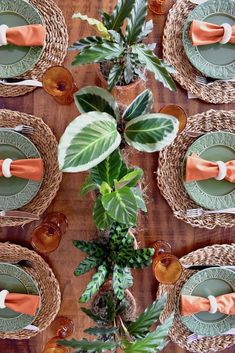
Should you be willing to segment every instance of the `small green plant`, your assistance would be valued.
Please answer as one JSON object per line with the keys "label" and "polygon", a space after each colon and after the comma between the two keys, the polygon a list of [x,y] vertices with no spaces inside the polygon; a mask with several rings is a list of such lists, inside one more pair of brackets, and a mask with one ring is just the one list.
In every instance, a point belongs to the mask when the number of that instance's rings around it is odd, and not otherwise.
{"label": "small green plant", "polygon": [[90,328],[84,331],[86,333],[96,337],[95,340],[91,341],[84,338],[80,340],[73,339],[69,341],[65,340],[58,342],[62,345],[70,347],[74,350],[74,353],[92,353],[109,352],[116,353],[118,348],[121,348],[124,353],[155,353],[161,351],[168,344],[167,336],[173,321],[173,316],[169,317],[163,324],[159,325],[155,329],[151,330],[152,325],[156,324],[164,308],[166,297],[163,297],[158,301],[153,302],[134,322],[123,322],[119,314],[117,315],[110,313],[110,321],[105,321],[99,317],[94,315],[92,312],[86,309],[84,311],[90,318],[96,322],[97,326]]}
{"label": "small green plant", "polygon": [[87,253],[88,257],[80,263],[73,273],[77,276],[79,276],[97,267],[97,271],[93,276],[90,282],[80,298],[79,302],[86,302],[90,300],[95,293],[97,293],[100,288],[109,277],[112,277],[112,284],[114,293],[119,300],[124,299],[124,294],[125,290],[133,285],[131,269],[144,268],[150,264],[155,249],[150,248],[134,249],[134,237],[129,234],[127,229],[124,228],[119,225],[114,225],[111,230],[108,238],[102,242],[96,241],[87,242],[79,240],[74,240],[73,242],[74,246]]}
{"label": "small green plant", "polygon": [[152,152],[159,151],[173,141],[178,131],[179,123],[175,117],[168,115],[157,113],[150,113],[153,103],[153,99],[151,91],[147,90],[143,92],[120,114],[119,107],[111,94],[102,88],[94,87],[85,87],[75,94],[75,101],[81,115],[69,124],[60,140],[58,153],[60,169],[66,172],[79,172],[88,170],[96,166],[111,155],[113,151],[118,148],[122,141],[124,141],[135,149],[145,152]]}
{"label": "small green plant", "polygon": [[111,90],[116,85],[120,85],[129,84],[139,77],[145,80],[144,68],[148,71],[154,73],[156,80],[160,81],[163,85],[171,90],[176,90],[176,86],[170,74],[176,72],[170,65],[165,63],[154,54],[155,44],[144,44],[143,40],[152,32],[153,26],[152,20],[146,22],[145,20],[147,13],[147,0],[118,0],[116,7],[111,15],[101,11],[101,21],[76,13],[72,17],[86,21],[98,31],[99,36],[91,36],[80,40],[73,44],[70,50],[78,50],[79,52],[73,60],[72,65],[80,65],[94,63],[103,63],[103,66],[108,83],[108,89]]}

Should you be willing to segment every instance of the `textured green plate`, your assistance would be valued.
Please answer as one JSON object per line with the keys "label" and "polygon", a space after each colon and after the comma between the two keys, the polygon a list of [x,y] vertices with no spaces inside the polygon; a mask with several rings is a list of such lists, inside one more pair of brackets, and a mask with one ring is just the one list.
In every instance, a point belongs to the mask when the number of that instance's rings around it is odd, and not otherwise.
{"label": "textured green plate", "polygon": [[[41,182],[30,181],[30,180],[13,177],[9,178],[0,177],[0,210],[11,210],[19,208],[28,203],[35,197],[41,186]],[[22,135],[15,132],[8,131],[4,131],[0,129],[0,160],[10,158],[14,160],[18,159],[41,158],[39,152],[33,143],[29,139]]]}
{"label": "textured green plate", "polygon": [[[6,78],[18,76],[28,71],[36,64],[40,57],[43,50],[43,47],[22,47],[10,45],[0,47],[0,78]],[[42,19],[38,12],[32,5],[27,2],[23,0],[0,0],[0,24],[5,24],[10,27],[26,25],[31,24],[43,24]]]}
{"label": "textured green plate", "polygon": [[[34,294],[39,295],[39,290],[36,284],[32,278],[23,270],[21,268],[14,265],[4,263],[0,263],[0,288],[5,289],[12,293],[17,293]],[[26,326],[30,324],[35,320],[36,316],[34,317],[14,312],[10,309],[6,308],[4,309],[0,309],[0,332],[12,332],[17,331],[22,329]]]}
{"label": "textured green plate", "polygon": [[[189,295],[207,297],[210,295],[217,296],[234,292],[235,290],[235,272],[226,269],[214,268],[210,268],[196,273],[186,282],[181,291],[180,295]],[[214,314],[210,314],[209,312],[203,312],[187,317],[180,316],[184,325],[191,331],[200,335],[209,336],[215,336],[223,333],[235,326],[235,315],[226,315],[218,312]]]}
{"label": "textured green plate", "polygon": [[185,181],[185,170],[186,158],[193,153],[195,153],[204,159],[215,162],[220,160],[224,162],[235,159],[235,134],[227,132],[211,132],[197,139],[189,148],[186,154],[183,164],[183,182],[186,190],[190,197],[199,205],[208,209],[216,210],[233,207],[235,206],[235,184],[225,180],[219,181],[212,179],[202,181],[198,181],[186,183]]}
{"label": "textured green plate", "polygon": [[192,64],[194,66],[205,75],[210,77],[222,79],[228,79],[235,76],[235,45],[230,43],[224,44],[217,43],[204,46],[193,46],[189,35],[189,31],[192,20],[204,21],[220,25],[224,23],[228,23],[235,26],[235,6],[233,0],[208,0],[208,1],[196,7],[189,15],[185,24],[183,32],[183,43],[186,55]]}

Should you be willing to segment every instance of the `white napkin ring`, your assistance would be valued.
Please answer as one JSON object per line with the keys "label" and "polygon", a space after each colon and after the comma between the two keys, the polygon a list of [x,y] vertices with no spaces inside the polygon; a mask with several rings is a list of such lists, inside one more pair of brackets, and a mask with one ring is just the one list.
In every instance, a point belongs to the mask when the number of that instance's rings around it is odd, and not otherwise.
{"label": "white napkin ring", "polygon": [[6,290],[2,290],[0,293],[0,309],[2,309],[6,308],[5,302],[6,298],[6,296],[10,293]]}
{"label": "white napkin ring", "polygon": [[208,311],[212,314],[215,314],[217,312],[218,308],[217,301],[215,297],[211,295],[208,296],[208,297],[210,304],[210,311]]}
{"label": "white napkin ring", "polygon": [[0,25],[0,47],[8,44],[7,41],[6,34],[8,27],[7,25],[3,24],[4,25]]}
{"label": "white napkin ring", "polygon": [[218,180],[218,181],[222,180],[226,177],[227,171],[227,167],[224,162],[220,161],[218,161],[216,162],[219,168],[218,174],[214,179]]}
{"label": "white napkin ring", "polygon": [[226,23],[225,23],[221,25],[224,29],[224,34],[222,40],[221,39],[220,44],[227,44],[230,40],[232,36],[232,26],[230,24]]}
{"label": "white napkin ring", "polygon": [[12,177],[11,171],[10,170],[12,161],[13,160],[8,158],[4,160],[2,164],[2,173],[4,177],[8,178]]}

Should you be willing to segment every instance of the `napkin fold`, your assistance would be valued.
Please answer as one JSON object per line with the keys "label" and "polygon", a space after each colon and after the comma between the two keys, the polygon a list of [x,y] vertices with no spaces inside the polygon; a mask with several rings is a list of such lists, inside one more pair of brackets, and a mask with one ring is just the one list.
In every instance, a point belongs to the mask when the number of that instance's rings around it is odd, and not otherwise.
{"label": "napkin fold", "polygon": [[46,29],[41,24],[29,25],[22,26],[9,28],[5,25],[4,24],[0,26],[0,46],[9,44],[13,44],[17,46],[44,46],[46,35]]}
{"label": "napkin fold", "polygon": [[196,154],[194,153],[187,158],[186,165],[186,174],[185,178],[186,182],[189,182],[209,179],[214,178],[218,180],[224,179],[230,182],[235,183],[235,160],[229,161],[225,163],[221,162],[222,161],[214,162],[208,161],[201,158]]}
{"label": "napkin fold", "polygon": [[38,158],[40,159],[25,159],[12,161],[11,159],[0,160],[0,177],[4,177],[9,178],[13,176],[20,178],[27,179],[35,181],[41,181],[43,177],[44,171],[43,163],[42,159]]}
{"label": "napkin fold", "polygon": [[218,312],[223,313],[229,315],[235,315],[235,293],[231,293],[223,295],[217,297],[211,296],[207,298],[200,297],[196,296],[184,295],[181,296],[181,316],[190,316],[197,313],[202,312],[209,312],[212,314]]}
{"label": "napkin fold", "polygon": [[235,44],[235,26],[232,26],[228,24],[218,25],[201,21],[199,21],[193,20],[191,24],[189,34],[192,40],[193,47],[194,46],[199,46],[212,44],[217,43],[225,44],[229,42],[230,43]]}
{"label": "napkin fold", "polygon": [[40,304],[40,299],[38,295],[25,294],[15,293],[10,293],[6,290],[2,290],[1,292],[0,290],[0,309],[8,308],[16,312],[21,313],[26,315],[35,316]]}

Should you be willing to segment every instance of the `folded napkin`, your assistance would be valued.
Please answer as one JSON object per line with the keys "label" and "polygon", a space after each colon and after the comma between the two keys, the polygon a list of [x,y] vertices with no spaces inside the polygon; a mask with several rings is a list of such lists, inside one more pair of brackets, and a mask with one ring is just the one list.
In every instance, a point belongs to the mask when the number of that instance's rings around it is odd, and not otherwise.
{"label": "folded napkin", "polygon": [[231,26],[231,25],[226,23],[221,25],[221,26],[214,24],[201,21],[199,21],[193,20],[191,24],[190,30],[189,34],[192,40],[193,46],[198,46],[211,44],[218,43],[225,44],[229,42],[230,43],[235,44],[235,26]]}
{"label": "folded napkin", "polygon": [[11,44],[13,44],[19,46],[43,46],[45,42],[46,33],[46,29],[40,24],[22,26],[16,27],[8,28],[8,26],[3,24],[4,25],[0,25],[0,47],[4,45]]}
{"label": "folded napkin", "polygon": [[35,316],[40,304],[40,299],[38,295],[23,294],[15,293],[10,293],[6,290],[2,290],[1,292],[0,290],[0,309],[8,308],[16,312],[21,313],[26,315]]}
{"label": "folded napkin", "polygon": [[184,295],[181,296],[181,316],[189,316],[201,312],[209,312],[213,314],[217,312],[223,313],[229,315],[235,315],[235,293],[231,293],[215,297],[211,295],[206,298],[196,296]]}
{"label": "folded napkin", "polygon": [[224,179],[230,182],[235,183],[235,160],[229,161],[225,163],[221,161],[215,162],[208,161],[201,158],[194,153],[187,158],[186,165],[186,176],[185,178],[186,182],[189,182],[209,179],[214,178],[217,180],[222,180]]}
{"label": "folded napkin", "polygon": [[4,160],[0,160],[0,177],[4,177],[9,178],[13,176],[20,178],[27,179],[35,181],[41,181],[43,177],[44,170],[43,163],[42,159],[26,159],[13,161],[9,158]]}

